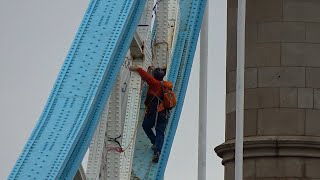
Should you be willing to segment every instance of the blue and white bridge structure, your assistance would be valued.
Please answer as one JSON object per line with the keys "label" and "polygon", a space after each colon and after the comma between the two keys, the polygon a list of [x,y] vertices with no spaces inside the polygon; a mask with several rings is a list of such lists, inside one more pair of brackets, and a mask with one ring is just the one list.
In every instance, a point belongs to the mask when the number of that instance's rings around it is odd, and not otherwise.
{"label": "blue and white bridge structure", "polygon": [[[185,96],[206,3],[207,0],[91,0],[83,19],[41,115],[21,154],[7,179],[13,180],[17,179],[21,180],[70,179],[76,178],[93,180],[100,179],[120,180],[139,179],[163,179],[165,170],[181,112]],[[178,104],[173,110],[167,127],[165,140],[159,163],[155,164],[151,162],[152,154],[149,141],[141,128],[145,108],[143,102],[146,90],[146,84],[142,82],[138,74],[129,72],[128,67],[135,64],[145,67],[151,66],[167,68],[167,79],[173,82]],[[85,174],[81,164],[89,147],[89,152],[86,172]]]}

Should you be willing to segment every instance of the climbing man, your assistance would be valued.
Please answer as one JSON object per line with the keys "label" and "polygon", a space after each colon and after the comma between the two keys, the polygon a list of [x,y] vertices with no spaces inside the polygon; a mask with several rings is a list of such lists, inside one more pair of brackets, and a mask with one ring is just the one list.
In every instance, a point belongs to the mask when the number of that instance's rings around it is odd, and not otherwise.
{"label": "climbing man", "polygon": [[[168,109],[159,109],[158,107],[161,102],[163,98],[162,82],[166,72],[163,69],[159,68],[152,69],[152,73],[147,72],[138,66],[132,66],[128,70],[138,72],[141,77],[148,85],[147,97],[144,103],[146,106],[146,110],[142,126],[146,134],[150,140],[152,144],[151,148],[154,152],[153,159],[152,157],[152,162],[157,163],[160,155],[164,140],[165,131],[168,121],[170,113]],[[151,130],[155,125],[156,134]],[[150,70],[150,68],[147,69]]]}

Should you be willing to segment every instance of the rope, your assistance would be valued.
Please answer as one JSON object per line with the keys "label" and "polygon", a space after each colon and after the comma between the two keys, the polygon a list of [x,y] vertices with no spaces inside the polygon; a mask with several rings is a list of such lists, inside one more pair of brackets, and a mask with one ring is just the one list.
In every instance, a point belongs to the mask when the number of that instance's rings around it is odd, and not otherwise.
{"label": "rope", "polygon": [[119,141],[118,142],[118,138],[119,138],[123,135],[119,135],[118,137],[114,138],[112,138],[108,137],[108,141],[116,142],[115,143],[119,146],[117,147],[109,147],[108,146],[107,151],[113,150],[119,153],[120,153],[124,152]]}
{"label": "rope", "polygon": [[156,8],[158,4],[159,3],[163,0],[158,0],[153,7],[153,11],[154,11],[156,15]]}
{"label": "rope", "polygon": [[117,143],[119,147],[108,147],[107,150],[108,151],[112,150],[117,152],[120,153],[125,153],[125,152],[131,145],[134,139],[133,137],[135,137],[137,130],[137,129],[136,127],[133,135],[131,139],[130,140],[129,145],[128,143],[127,147],[123,148],[120,143],[117,139],[121,137],[121,135],[117,136],[119,137],[113,138],[108,138],[108,141],[113,141]]}

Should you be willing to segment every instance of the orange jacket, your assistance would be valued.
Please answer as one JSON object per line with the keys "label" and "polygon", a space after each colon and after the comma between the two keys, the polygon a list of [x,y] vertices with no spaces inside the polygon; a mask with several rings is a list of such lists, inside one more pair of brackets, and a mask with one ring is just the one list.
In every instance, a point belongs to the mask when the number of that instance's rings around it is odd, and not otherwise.
{"label": "orange jacket", "polygon": [[153,76],[141,68],[138,68],[137,72],[138,72],[142,79],[147,82],[148,86],[149,85],[147,93],[147,96],[153,96],[162,97],[163,94],[161,86],[161,81],[156,80]]}

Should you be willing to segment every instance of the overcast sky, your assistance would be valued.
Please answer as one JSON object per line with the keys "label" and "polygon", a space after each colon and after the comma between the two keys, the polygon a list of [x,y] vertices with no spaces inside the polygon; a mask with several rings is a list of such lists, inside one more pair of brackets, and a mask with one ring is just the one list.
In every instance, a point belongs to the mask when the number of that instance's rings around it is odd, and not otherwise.
{"label": "overcast sky", "polygon": [[[45,0],[30,0],[26,1],[16,0],[0,0],[0,118],[0,141],[1,145],[0,152],[0,179],[5,179],[8,175],[24,146],[43,109],[59,71],[87,7],[89,0],[57,0],[53,1]],[[223,180],[223,167],[220,160],[214,152],[213,148],[224,142],[225,74],[226,0],[210,0],[209,13],[209,38],[208,93],[207,170],[207,180]],[[185,102],[177,132],[166,171],[165,180],[171,180],[182,179],[197,180],[197,140],[198,126],[199,58],[197,54],[194,63]]]}

